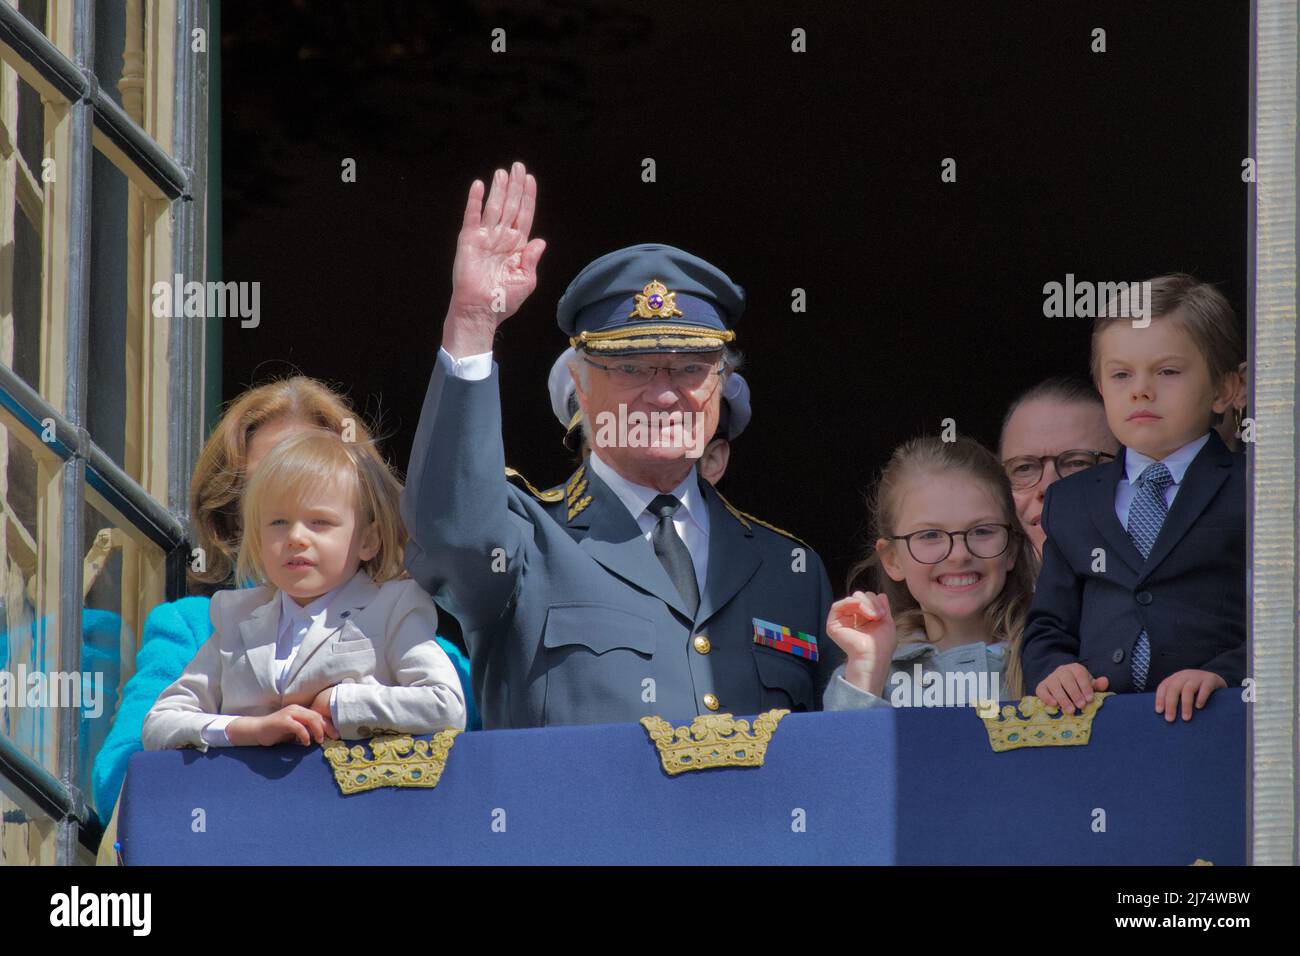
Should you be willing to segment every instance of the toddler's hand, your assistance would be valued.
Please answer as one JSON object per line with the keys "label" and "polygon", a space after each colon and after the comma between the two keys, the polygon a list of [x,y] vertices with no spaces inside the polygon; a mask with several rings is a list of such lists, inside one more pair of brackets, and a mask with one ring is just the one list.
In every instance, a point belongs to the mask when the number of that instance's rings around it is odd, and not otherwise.
{"label": "toddler's hand", "polygon": [[1195,669],[1187,669],[1176,672],[1163,680],[1157,687],[1155,699],[1155,713],[1164,712],[1166,722],[1173,722],[1181,701],[1182,720],[1190,722],[1193,712],[1193,701],[1196,709],[1202,709],[1212,693],[1217,689],[1227,687],[1226,682],[1219,674]]}
{"label": "toddler's hand", "polygon": [[1064,714],[1073,714],[1076,708],[1082,710],[1093,697],[1093,691],[1106,691],[1110,682],[1106,676],[1094,678],[1082,664],[1075,662],[1059,667],[1039,683],[1034,694],[1049,707],[1060,706]]}
{"label": "toddler's hand", "polygon": [[311,704],[310,709],[321,716],[324,720],[326,735],[333,739],[338,739],[339,735],[333,722],[333,716],[330,705],[334,684],[321,690],[316,696]]}
{"label": "toddler's hand", "polygon": [[857,591],[833,604],[828,615],[827,634],[846,652],[845,679],[861,689],[877,694],[881,692],[897,642],[897,634],[888,599],[884,594]]}
{"label": "toddler's hand", "polygon": [[253,745],[270,746],[293,741],[309,747],[313,740],[320,744],[325,738],[325,723],[320,714],[296,704],[291,704],[272,714],[261,717],[241,717],[227,725],[227,735],[233,744],[241,746]]}

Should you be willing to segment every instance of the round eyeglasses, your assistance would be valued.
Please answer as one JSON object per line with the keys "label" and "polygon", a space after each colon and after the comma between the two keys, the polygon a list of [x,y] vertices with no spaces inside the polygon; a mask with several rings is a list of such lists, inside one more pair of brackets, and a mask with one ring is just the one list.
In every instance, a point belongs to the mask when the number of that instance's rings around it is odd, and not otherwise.
{"label": "round eyeglasses", "polygon": [[1033,456],[1019,456],[1005,460],[1002,464],[1013,488],[1021,490],[1036,486],[1043,477],[1046,462],[1053,461],[1057,476],[1063,478],[1087,469],[1106,460],[1111,460],[1115,458],[1113,454],[1098,450],[1071,449],[1057,455]]}
{"label": "round eyeglasses", "polygon": [[937,564],[945,560],[953,551],[955,537],[962,536],[968,553],[977,558],[995,558],[1004,553],[1009,546],[1013,530],[1010,525],[989,523],[979,525],[964,531],[948,531],[937,529],[924,529],[905,535],[890,536],[890,540],[904,540],[911,555],[920,564]]}

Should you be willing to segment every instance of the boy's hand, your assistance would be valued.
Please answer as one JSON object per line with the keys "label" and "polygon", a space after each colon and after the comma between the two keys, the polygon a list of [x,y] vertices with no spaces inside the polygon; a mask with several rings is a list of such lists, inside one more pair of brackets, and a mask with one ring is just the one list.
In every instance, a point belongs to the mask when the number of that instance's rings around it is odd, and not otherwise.
{"label": "boy's hand", "polygon": [[1202,709],[1212,693],[1217,689],[1227,687],[1226,682],[1219,674],[1195,669],[1187,669],[1176,672],[1163,680],[1157,687],[1155,698],[1155,713],[1164,712],[1166,722],[1173,722],[1181,701],[1182,720],[1189,721],[1193,718],[1193,701],[1196,709]]}
{"label": "boy's hand", "polygon": [[333,722],[333,716],[331,708],[331,696],[334,690],[334,684],[321,690],[316,696],[309,709],[322,716],[324,722],[326,735],[333,739],[338,739],[339,735]]}
{"label": "boy's hand", "polygon": [[1060,706],[1064,714],[1073,714],[1076,708],[1082,710],[1093,697],[1093,691],[1106,691],[1110,683],[1105,676],[1094,678],[1081,663],[1073,662],[1059,667],[1038,684],[1034,694],[1049,707]]}
{"label": "boy's hand", "polygon": [[884,594],[857,591],[833,604],[828,615],[827,633],[845,652],[847,657],[844,674],[845,680],[863,690],[879,695],[883,689],[894,650],[897,645],[897,634],[888,599]]}
{"label": "boy's hand", "polygon": [[261,717],[239,717],[227,726],[226,733],[232,744],[239,746],[270,746],[290,742],[296,742],[308,747],[313,742],[322,743],[326,735],[324,719],[314,711],[295,704],[291,704],[272,714]]}

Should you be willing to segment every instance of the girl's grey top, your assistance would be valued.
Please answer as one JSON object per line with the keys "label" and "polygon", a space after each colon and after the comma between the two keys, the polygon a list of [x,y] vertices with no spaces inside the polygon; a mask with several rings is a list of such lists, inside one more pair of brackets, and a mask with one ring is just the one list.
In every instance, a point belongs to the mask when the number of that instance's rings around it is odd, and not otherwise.
{"label": "girl's grey top", "polygon": [[[863,690],[845,680],[843,663],[834,670],[823,696],[823,709],[827,711],[859,709],[889,706],[909,706],[921,700],[925,685],[938,685],[945,705],[973,705],[982,699],[999,700],[1006,643],[970,643],[939,652],[934,645],[914,637],[897,647],[891,658],[891,670],[881,697]],[[925,678],[930,674],[940,675],[938,680]]]}

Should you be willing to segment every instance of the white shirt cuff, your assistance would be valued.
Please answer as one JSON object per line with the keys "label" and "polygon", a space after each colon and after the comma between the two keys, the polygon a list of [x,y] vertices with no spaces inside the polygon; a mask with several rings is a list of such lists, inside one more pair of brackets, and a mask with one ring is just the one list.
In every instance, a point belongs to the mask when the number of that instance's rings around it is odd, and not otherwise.
{"label": "white shirt cuff", "polygon": [[439,351],[439,360],[445,361],[452,375],[458,378],[471,381],[483,380],[490,376],[492,370],[493,352],[489,352],[467,356],[457,359],[440,346]]}
{"label": "white shirt cuff", "polygon": [[226,727],[237,717],[224,715],[215,718],[206,725],[201,732],[201,738],[207,745],[220,747],[233,746],[226,732]]}
{"label": "white shirt cuff", "polygon": [[338,685],[335,685],[331,690],[329,707],[330,706],[331,719],[337,729],[338,724],[337,703]]}

